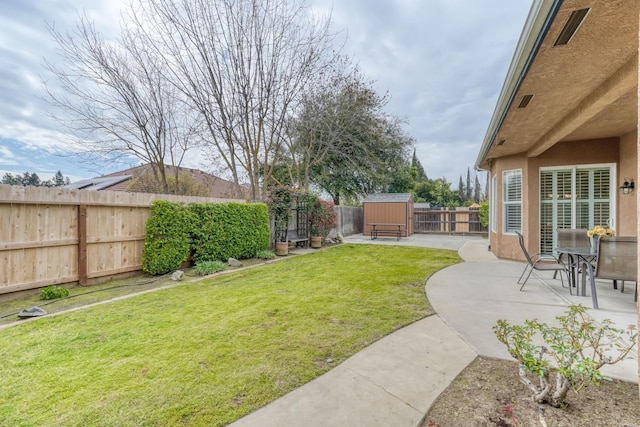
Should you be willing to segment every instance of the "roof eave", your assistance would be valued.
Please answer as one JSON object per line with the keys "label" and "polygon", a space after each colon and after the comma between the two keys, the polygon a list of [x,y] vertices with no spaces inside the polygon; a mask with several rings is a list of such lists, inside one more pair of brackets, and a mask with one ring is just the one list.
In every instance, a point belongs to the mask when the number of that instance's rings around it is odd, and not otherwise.
{"label": "roof eave", "polygon": [[475,164],[475,170],[481,170],[486,169],[487,156],[495,141],[498,132],[521,84],[526,75],[531,64],[563,0],[534,0],[517,45],[489,125]]}

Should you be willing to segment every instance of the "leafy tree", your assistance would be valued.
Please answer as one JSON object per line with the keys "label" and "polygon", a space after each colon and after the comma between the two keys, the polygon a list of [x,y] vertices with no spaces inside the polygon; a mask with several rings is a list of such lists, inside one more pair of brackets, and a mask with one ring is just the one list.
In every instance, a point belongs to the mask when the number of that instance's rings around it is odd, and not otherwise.
{"label": "leafy tree", "polygon": [[462,176],[459,177],[458,192],[457,190],[458,194],[460,200],[465,200],[465,195],[466,193],[465,188],[463,182]]}
{"label": "leafy tree", "polygon": [[391,174],[391,178],[385,192],[392,193],[408,193],[412,191],[416,184],[416,179],[417,171],[415,168],[411,167],[409,163],[399,162],[400,166]]}
{"label": "leafy tree", "polygon": [[13,176],[13,175],[9,173],[5,173],[2,180],[2,184],[15,185],[21,185],[21,178],[18,176]]}
{"label": "leafy tree", "polygon": [[433,203],[432,198],[433,191],[435,186],[433,180],[427,180],[429,181],[424,181],[416,183],[413,192],[413,197],[414,201],[419,202],[426,202]]}
{"label": "leafy tree", "polygon": [[471,179],[470,168],[468,167],[467,169],[467,173],[465,191],[464,197],[461,201],[467,201],[472,200],[473,192],[472,194],[473,188],[471,183]]}
{"label": "leafy tree", "polygon": [[424,182],[428,181],[428,178],[423,166],[417,157],[416,152],[414,148],[411,165],[413,169],[414,167],[416,171],[416,176],[415,180],[418,182]]}
{"label": "leafy tree", "polygon": [[343,197],[356,200],[372,192],[385,191],[392,187],[405,191],[411,188],[411,170],[408,166],[407,151],[413,144],[413,140],[402,132],[401,121],[383,112],[389,98],[377,94],[371,84],[358,71],[354,71],[345,75],[337,71],[313,87],[305,94],[300,112],[289,124],[289,149],[292,180],[298,182],[301,187],[306,189],[312,184],[328,193],[337,205]]}
{"label": "leafy tree", "polygon": [[451,190],[450,186],[451,184],[444,178],[439,178],[434,181],[434,186],[431,194],[431,198],[432,202],[435,206],[446,207],[454,207],[460,205],[461,201],[457,193]]}
{"label": "leafy tree", "polygon": [[61,171],[58,170],[54,176],[53,181],[53,186],[58,187],[60,187],[66,185],[70,184],[70,180],[67,176],[66,178],[62,175]]}
{"label": "leafy tree", "polygon": [[22,178],[22,185],[27,186],[42,186],[43,184],[41,180],[38,175],[34,172],[34,173],[25,172]]}
{"label": "leafy tree", "polygon": [[21,175],[18,174],[14,175],[6,172],[2,179],[2,184],[29,186],[32,186],[59,187],[71,183],[68,177],[65,178],[59,170],[51,180],[42,181],[36,173],[25,172]]}
{"label": "leafy tree", "polygon": [[474,192],[474,202],[479,203],[483,200],[481,187],[479,179],[476,173],[475,177]]}

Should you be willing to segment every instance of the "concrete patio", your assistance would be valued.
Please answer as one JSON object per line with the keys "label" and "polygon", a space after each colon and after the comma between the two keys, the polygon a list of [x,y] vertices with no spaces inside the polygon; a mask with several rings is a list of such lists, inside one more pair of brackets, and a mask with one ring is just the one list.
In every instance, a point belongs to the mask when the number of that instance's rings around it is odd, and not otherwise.
{"label": "concrete patio", "polygon": [[[552,279],[552,273],[534,273],[521,292],[517,281],[525,267],[525,263],[499,260],[486,250],[487,241],[467,240],[459,251],[465,262],[440,271],[430,278],[426,287],[427,297],[439,316],[481,355],[511,359],[504,345],[498,342],[491,328],[499,318],[518,324],[533,318],[552,324],[556,323],[555,317],[563,314],[569,305],[578,304],[591,308],[591,296],[587,285],[587,297],[570,295],[568,288],[563,288],[559,279]],[[625,288],[625,293],[613,289],[611,281],[596,280],[600,310],[589,309],[588,314],[597,321],[609,319],[622,329],[628,325],[637,325],[637,307],[634,301],[634,284],[628,284]],[[615,365],[604,367],[601,371],[606,375],[634,382],[638,382],[638,351],[637,346],[627,359]],[[426,246],[435,237],[420,236]]]}
{"label": "concrete patio", "polygon": [[[446,268],[433,275],[426,283],[426,294],[437,315],[426,318],[393,333],[361,351],[330,371],[266,406],[235,422],[232,426],[281,426],[285,425],[324,426],[416,426],[437,397],[478,354],[512,360],[505,347],[495,337],[491,328],[499,318],[517,324],[533,318],[555,324],[555,317],[562,314],[569,305],[581,303],[590,307],[591,297],[571,297],[567,288],[562,288],[560,281],[547,277],[533,276],[521,293],[517,282],[525,263],[499,260],[487,249],[487,240],[479,237],[415,234],[399,241],[394,237],[371,240],[369,236],[355,235],[346,238],[345,243],[419,246],[457,251],[465,262]],[[601,282],[597,290],[601,310],[588,310],[595,320],[610,318],[620,327],[637,323],[637,310],[633,298],[633,286],[628,286],[624,294],[612,289],[611,283]],[[605,375],[638,382],[637,347],[625,361],[602,370]]]}

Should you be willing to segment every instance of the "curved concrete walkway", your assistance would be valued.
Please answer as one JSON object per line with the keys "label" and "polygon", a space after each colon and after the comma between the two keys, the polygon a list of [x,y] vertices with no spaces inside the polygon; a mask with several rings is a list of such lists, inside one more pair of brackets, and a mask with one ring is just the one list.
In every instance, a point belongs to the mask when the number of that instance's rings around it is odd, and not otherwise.
{"label": "curved concrete walkway", "polygon": [[[530,318],[551,322],[572,303],[590,304],[583,298],[570,296],[557,280],[531,278],[524,291],[520,292],[516,282],[525,264],[498,260],[487,248],[487,240],[482,238],[439,235],[414,235],[397,242],[395,238],[380,238],[372,242],[368,236],[356,235],[345,238],[346,243],[365,243],[418,246],[456,250],[465,261],[440,271],[431,277],[426,286],[427,297],[437,313],[391,334],[353,356],[332,370],[266,406],[235,422],[231,426],[368,426],[416,426],[438,396],[478,354],[511,359],[503,345],[494,336],[491,328],[500,318],[519,323]],[[594,318],[612,318],[618,326],[636,322],[637,313],[632,295],[620,295],[617,291],[611,295],[599,295],[602,307],[612,307],[616,302],[616,310],[591,310]],[[629,359],[604,373],[637,382],[637,350]]]}

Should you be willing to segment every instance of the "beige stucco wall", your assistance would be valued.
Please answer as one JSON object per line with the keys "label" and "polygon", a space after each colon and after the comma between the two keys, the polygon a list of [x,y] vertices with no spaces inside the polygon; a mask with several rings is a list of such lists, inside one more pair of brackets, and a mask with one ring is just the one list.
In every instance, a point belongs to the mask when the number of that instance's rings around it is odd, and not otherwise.
{"label": "beige stucco wall", "polygon": [[[600,164],[616,164],[618,180],[611,185],[620,187],[620,177],[635,178],[636,156],[636,131],[621,138],[609,138],[594,140],[560,142],[537,157],[527,158],[525,154],[494,159],[491,166],[491,176],[497,176],[496,213],[496,232],[491,232],[491,250],[500,258],[524,260],[516,234],[503,234],[502,207],[502,174],[504,170],[522,169],[523,191],[523,233],[528,251],[532,254],[539,252],[540,229],[539,224],[539,168]],[[617,234],[635,235],[636,207],[632,196],[622,197],[617,190],[616,195],[617,205],[615,221],[619,229]]]}
{"label": "beige stucco wall", "polygon": [[[620,137],[620,155],[617,186],[621,186],[625,178],[633,179],[636,186],[638,177],[636,174],[637,160],[637,141],[638,135],[637,130]],[[637,188],[632,194],[625,195],[618,191],[618,209],[617,234],[624,236],[635,236],[637,232],[637,199],[635,191],[640,190]]]}
{"label": "beige stucco wall", "polygon": [[[491,167],[490,176],[497,176],[497,182],[496,206],[496,233],[490,231],[490,236],[491,250],[500,258],[523,260],[525,259],[519,246],[517,235],[513,234],[503,234],[502,187],[503,186],[502,175],[503,171],[518,169],[522,169],[523,195],[523,200],[527,200],[528,196],[527,175],[527,159],[525,154],[517,155],[499,158],[494,160]],[[523,208],[523,232],[528,222],[527,212]],[[526,232],[522,233],[526,236]]]}

